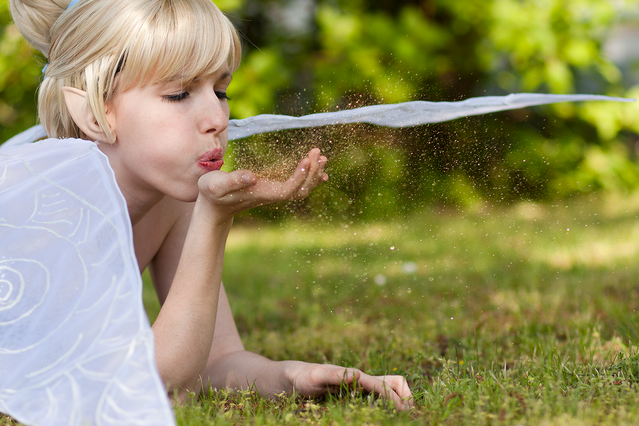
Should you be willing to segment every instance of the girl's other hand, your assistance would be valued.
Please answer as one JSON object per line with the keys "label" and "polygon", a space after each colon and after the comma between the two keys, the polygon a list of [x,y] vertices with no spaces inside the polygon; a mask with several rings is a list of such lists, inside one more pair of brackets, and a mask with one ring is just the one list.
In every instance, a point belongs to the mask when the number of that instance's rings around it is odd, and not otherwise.
{"label": "girl's other hand", "polygon": [[308,397],[313,397],[329,393],[337,393],[346,384],[348,388],[367,391],[393,402],[398,410],[410,409],[413,405],[413,399],[411,391],[405,378],[398,375],[372,376],[364,373],[359,369],[339,367],[334,365],[320,364],[312,364],[296,361],[286,361],[288,365],[286,374],[296,393]]}
{"label": "girl's other hand", "polygon": [[324,156],[320,156],[320,149],[314,148],[309,153],[298,165],[292,176],[284,182],[256,178],[252,172],[247,170],[239,170],[229,173],[221,171],[215,171],[207,173],[200,178],[198,183],[200,194],[198,198],[198,202],[204,201],[219,214],[227,219],[244,210],[278,201],[303,199],[320,183],[328,180],[328,175],[323,171],[328,159]]}

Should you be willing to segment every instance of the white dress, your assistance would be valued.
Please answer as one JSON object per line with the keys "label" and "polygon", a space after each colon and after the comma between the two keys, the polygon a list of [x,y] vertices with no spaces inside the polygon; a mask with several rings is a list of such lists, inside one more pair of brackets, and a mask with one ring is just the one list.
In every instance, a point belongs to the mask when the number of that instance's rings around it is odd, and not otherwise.
{"label": "white dress", "polygon": [[42,425],[174,425],[171,407],[155,363],[153,335],[142,304],[142,284],[133,246],[132,229],[126,205],[106,156],[92,142],[75,139],[50,139],[39,142],[0,149],[0,409],[25,424]]}

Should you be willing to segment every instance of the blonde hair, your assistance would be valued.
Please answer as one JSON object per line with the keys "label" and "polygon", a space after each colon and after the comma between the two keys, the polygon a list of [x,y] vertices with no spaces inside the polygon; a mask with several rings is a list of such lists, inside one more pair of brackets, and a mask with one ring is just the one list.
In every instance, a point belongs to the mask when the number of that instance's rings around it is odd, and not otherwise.
{"label": "blonde hair", "polygon": [[39,88],[38,103],[40,121],[50,137],[68,137],[87,138],[73,121],[66,107],[61,87],[68,86],[87,91],[86,107],[92,111],[99,125],[113,143],[116,139],[106,120],[107,107],[117,93],[138,86],[178,80],[187,82],[212,74],[227,62],[232,72],[238,68],[241,55],[241,46],[235,27],[210,0],[81,0],[67,11],[70,0],[10,0],[11,10],[15,23],[28,42],[45,55],[49,61],[46,71],[46,77]]}

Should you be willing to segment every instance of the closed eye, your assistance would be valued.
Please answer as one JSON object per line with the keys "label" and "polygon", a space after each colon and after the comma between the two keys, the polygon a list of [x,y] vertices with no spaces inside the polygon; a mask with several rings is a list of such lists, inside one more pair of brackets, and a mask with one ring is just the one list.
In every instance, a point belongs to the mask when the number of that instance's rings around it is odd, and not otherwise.
{"label": "closed eye", "polygon": [[178,102],[182,101],[187,98],[190,94],[190,93],[185,91],[175,94],[169,95],[165,95],[163,96],[163,100],[165,100],[169,102]]}
{"label": "closed eye", "polygon": [[215,91],[216,96],[220,99],[232,100],[227,96],[227,93],[222,91]]}

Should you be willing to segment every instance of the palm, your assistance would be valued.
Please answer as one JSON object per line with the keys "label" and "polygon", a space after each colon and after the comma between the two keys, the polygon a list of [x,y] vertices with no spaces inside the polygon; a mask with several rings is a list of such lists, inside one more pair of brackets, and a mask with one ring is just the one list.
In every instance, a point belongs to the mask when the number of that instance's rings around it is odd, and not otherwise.
{"label": "palm", "polygon": [[201,177],[198,183],[201,195],[220,211],[226,215],[232,216],[244,210],[278,201],[300,199],[305,198],[319,183],[329,178],[323,171],[326,163],[326,157],[320,156],[319,149],[313,149],[308,156],[301,161],[293,174],[287,181],[283,182],[261,179],[256,179],[252,172],[240,170],[229,173],[219,171],[207,173]]}

